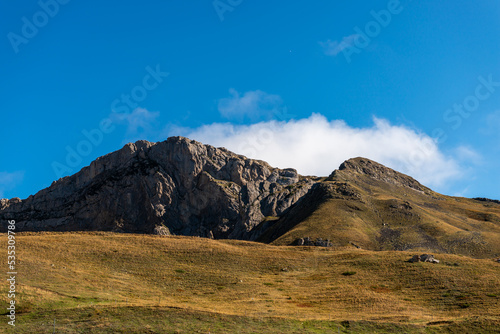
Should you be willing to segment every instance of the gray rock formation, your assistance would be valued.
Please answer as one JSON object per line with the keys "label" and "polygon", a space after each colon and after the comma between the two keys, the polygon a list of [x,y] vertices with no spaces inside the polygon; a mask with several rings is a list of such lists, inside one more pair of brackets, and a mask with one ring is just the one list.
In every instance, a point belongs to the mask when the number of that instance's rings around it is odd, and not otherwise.
{"label": "gray rock formation", "polygon": [[304,238],[300,238],[295,241],[294,244],[298,246],[308,246],[327,247],[331,247],[333,246],[332,242],[328,239],[325,240],[321,238],[317,238],[316,240],[312,240],[309,236]]}
{"label": "gray rock formation", "polygon": [[408,262],[412,263],[419,262],[424,262],[437,263],[441,262],[439,260],[435,259],[433,255],[429,254],[424,254],[420,255],[414,255]]}
{"label": "gray rock formation", "polygon": [[56,181],[49,187],[23,200],[16,198],[9,200],[1,199],[0,212],[1,229],[5,232],[7,219],[15,219],[19,231],[61,231],[94,230],[183,235],[191,235],[218,238],[256,239],[259,235],[253,229],[267,217],[280,216],[306,194],[314,183],[311,178],[300,177],[294,169],[276,169],[262,161],[254,160],[233,153],[223,148],[217,148],[181,137],[172,137],[163,142],[153,143],[142,141],[125,145],[122,149],[99,158],[76,174]]}
{"label": "gray rock formation", "polygon": [[374,161],[361,157],[350,159],[342,163],[338,170],[335,170],[330,176],[331,180],[336,177],[334,176],[345,175],[347,171],[349,176],[361,175],[366,175],[373,179],[397,186],[410,188],[422,192],[426,192],[430,190],[411,177],[396,171]]}
{"label": "gray rock formation", "polygon": [[434,256],[430,254],[422,254],[420,257],[420,261],[422,262],[439,263],[440,261],[434,258]]}

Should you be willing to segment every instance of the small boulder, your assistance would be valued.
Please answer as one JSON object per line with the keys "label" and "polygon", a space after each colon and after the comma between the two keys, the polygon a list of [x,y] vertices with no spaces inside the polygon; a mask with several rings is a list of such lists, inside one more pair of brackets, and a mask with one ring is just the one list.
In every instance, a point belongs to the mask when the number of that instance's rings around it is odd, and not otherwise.
{"label": "small boulder", "polygon": [[325,239],[319,238],[318,237],[314,243],[315,246],[324,247],[332,247],[333,245],[329,239],[323,240]]}
{"label": "small boulder", "polygon": [[420,262],[439,263],[440,261],[434,258],[435,257],[431,254],[424,254],[420,255],[414,255],[408,262],[412,263],[419,262]]}
{"label": "small boulder", "polygon": [[154,227],[153,234],[163,236],[170,236],[171,234],[169,230],[166,226],[162,225],[158,225]]}
{"label": "small boulder", "polygon": [[350,244],[358,249],[360,249],[362,248],[358,245],[350,241],[349,240],[349,244]]}
{"label": "small boulder", "polygon": [[434,258],[434,256],[430,254],[422,254],[420,257],[420,261],[422,262],[439,263],[440,261]]}
{"label": "small boulder", "polygon": [[331,247],[332,245],[332,244],[329,239],[325,240],[324,240],[321,238],[317,238],[314,244],[316,245],[314,246],[327,247]]}
{"label": "small boulder", "polygon": [[433,255],[429,254],[423,254],[420,256],[420,260],[423,262],[432,262],[433,258],[434,259]]}
{"label": "small boulder", "polygon": [[420,262],[420,257],[418,255],[415,255],[410,259],[407,261],[411,263]]}
{"label": "small boulder", "polygon": [[323,238],[317,238],[316,240],[312,240],[309,236],[304,238],[300,238],[295,240],[294,244],[300,246],[310,246],[327,247],[331,247],[333,246],[332,242],[328,239],[324,240]]}

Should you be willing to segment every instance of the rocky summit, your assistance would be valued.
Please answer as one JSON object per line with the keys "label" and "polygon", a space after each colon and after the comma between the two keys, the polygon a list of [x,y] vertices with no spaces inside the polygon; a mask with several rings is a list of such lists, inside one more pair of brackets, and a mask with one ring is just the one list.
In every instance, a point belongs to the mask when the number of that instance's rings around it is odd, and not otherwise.
{"label": "rocky summit", "polygon": [[163,142],[153,143],[142,141],[125,145],[122,149],[99,158],[76,174],[57,180],[49,187],[25,199],[2,199],[0,203],[0,227],[5,233],[8,219],[15,219],[19,231],[103,231],[194,236],[222,239],[226,238],[259,241],[279,245],[349,246],[372,250],[425,250],[431,252],[457,253],[477,257],[500,257],[500,202],[483,198],[469,199],[441,195],[422,185],[414,179],[366,158],[354,158],[346,161],[328,177],[300,176],[295,169],[275,169],[264,161],[254,160],[231,152],[224,148],[217,148],[182,137],[172,137]]}
{"label": "rocky summit", "polygon": [[223,148],[217,148],[181,137],[172,137],[163,142],[155,143],[144,141],[127,144],[120,150],[99,158],[76,174],[55,181],[51,186],[24,200],[16,198],[9,200],[2,199],[0,205],[0,219],[2,223],[2,231],[6,230],[6,219],[16,219],[18,230],[27,231],[72,231],[95,230],[124,232],[186,235],[219,238],[253,239],[257,237],[253,232],[255,227],[269,217],[279,217],[306,194],[314,183],[311,178],[301,178],[295,169],[277,169],[262,161],[254,160],[233,153]]}

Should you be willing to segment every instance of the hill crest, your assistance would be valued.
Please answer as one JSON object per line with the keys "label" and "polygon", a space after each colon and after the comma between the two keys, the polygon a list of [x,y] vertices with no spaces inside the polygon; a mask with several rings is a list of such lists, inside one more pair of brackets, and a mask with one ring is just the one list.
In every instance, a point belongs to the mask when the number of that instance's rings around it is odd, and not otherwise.
{"label": "hill crest", "polygon": [[170,137],[166,141],[155,143],[139,141],[125,145],[122,149],[98,158],[75,174],[55,181],[51,186],[23,200],[15,199],[0,201],[0,218],[2,231],[6,231],[8,219],[15,219],[20,231],[104,231],[184,235],[221,239],[257,240],[277,244],[292,244],[298,239],[306,237],[329,239],[336,245],[356,244],[366,249],[379,250],[405,250],[418,249],[465,254],[478,257],[500,256],[500,204],[493,201],[453,198],[435,193],[414,179],[371,160],[359,157],[347,160],[327,178],[299,175],[295,169],[274,168],[264,161],[251,159],[222,148],[217,148],[182,137]]}
{"label": "hill crest", "polygon": [[353,178],[358,178],[361,176],[367,176],[375,180],[380,181],[397,186],[407,187],[422,192],[427,192],[431,190],[420,184],[418,181],[411,177],[402,173],[398,172],[379,163],[369,159],[361,157],[357,157],[344,161],[337,170],[336,170],[330,175],[329,179],[341,178],[353,180]]}

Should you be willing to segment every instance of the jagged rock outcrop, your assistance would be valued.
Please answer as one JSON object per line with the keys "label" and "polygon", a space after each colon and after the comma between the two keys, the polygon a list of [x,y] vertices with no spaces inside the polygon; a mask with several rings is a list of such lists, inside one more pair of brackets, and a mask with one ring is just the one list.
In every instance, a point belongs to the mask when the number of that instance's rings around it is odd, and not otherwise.
{"label": "jagged rock outcrop", "polygon": [[342,163],[338,170],[336,170],[330,175],[330,179],[343,179],[352,180],[352,178],[360,175],[369,177],[369,178],[399,187],[404,187],[423,192],[430,191],[430,190],[411,177],[401,173],[369,159],[359,157],[357,158],[350,159]]}
{"label": "jagged rock outcrop", "polygon": [[56,181],[49,187],[22,201],[18,199],[0,201],[0,218],[4,232],[6,219],[15,219],[19,231],[56,231],[97,230],[145,233],[191,235],[219,238],[256,238],[252,234],[252,229],[268,216],[280,216],[307,193],[314,182],[308,178],[300,178],[295,169],[276,169],[262,161],[254,160],[233,153],[223,148],[217,148],[181,137],[172,137],[163,142],[155,143],[140,141],[126,145],[120,150],[99,158],[76,174]]}

